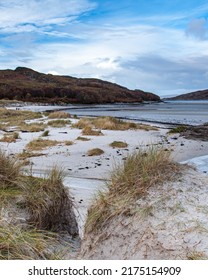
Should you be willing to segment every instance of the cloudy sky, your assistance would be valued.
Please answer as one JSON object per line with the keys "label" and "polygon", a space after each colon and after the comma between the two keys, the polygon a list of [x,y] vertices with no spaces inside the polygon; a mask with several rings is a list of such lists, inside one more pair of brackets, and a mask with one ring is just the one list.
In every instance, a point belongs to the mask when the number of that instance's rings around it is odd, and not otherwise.
{"label": "cloudy sky", "polygon": [[141,89],[159,94],[160,96],[173,95],[208,88],[208,1],[196,0],[96,0],[0,0],[0,69],[14,69],[18,66],[28,67],[41,72],[82,77],[94,77],[118,83],[131,89]]}

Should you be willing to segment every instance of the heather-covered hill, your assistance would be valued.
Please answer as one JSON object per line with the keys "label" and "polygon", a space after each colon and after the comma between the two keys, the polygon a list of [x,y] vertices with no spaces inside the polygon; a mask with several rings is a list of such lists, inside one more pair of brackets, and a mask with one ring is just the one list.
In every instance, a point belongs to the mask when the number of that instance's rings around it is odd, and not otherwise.
{"label": "heather-covered hill", "polygon": [[167,98],[170,100],[208,100],[208,89],[204,89],[206,90],[201,90],[189,93],[176,96],[172,98]]}
{"label": "heather-covered hill", "polygon": [[22,67],[19,67],[14,70],[0,70],[0,99],[12,99],[30,102],[73,103],[83,103],[87,104],[96,103],[132,102],[155,101],[160,101],[160,97],[152,93],[145,92],[141,90],[130,90],[119,85],[98,79],[86,78],[85,79],[68,76],[62,76],[40,73],[31,69]]}

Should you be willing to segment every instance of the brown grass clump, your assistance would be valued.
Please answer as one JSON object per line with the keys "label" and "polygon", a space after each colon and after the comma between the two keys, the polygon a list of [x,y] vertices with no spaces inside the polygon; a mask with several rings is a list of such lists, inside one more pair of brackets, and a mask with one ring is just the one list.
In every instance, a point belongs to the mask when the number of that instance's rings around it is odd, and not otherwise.
{"label": "brown grass clump", "polygon": [[57,120],[53,120],[48,122],[49,127],[50,126],[59,128],[60,127],[64,127],[72,122],[69,121],[71,120],[64,120],[61,119]]}
{"label": "brown grass clump", "polygon": [[88,157],[89,156],[98,156],[104,153],[104,151],[103,150],[98,148],[95,148],[90,150],[87,152]]}
{"label": "brown grass clump", "polygon": [[100,136],[104,134],[100,131],[102,130],[95,130],[91,128],[93,127],[89,126],[87,126],[83,128],[82,133],[84,135],[96,136]]}
{"label": "brown grass clump", "polygon": [[68,140],[63,143],[68,146],[75,144],[74,143],[74,142],[69,140]]}
{"label": "brown grass clump", "polygon": [[111,218],[116,215],[127,214],[131,213],[130,205],[131,205],[140,198],[146,195],[147,191],[150,187],[152,188],[167,181],[173,180],[178,174],[180,169],[178,164],[173,162],[170,158],[170,154],[161,149],[161,150],[152,147],[145,151],[140,150],[128,156],[125,162],[120,165],[116,166],[112,172],[110,180],[108,184],[108,191],[104,193],[101,192],[89,211],[85,229],[88,232],[101,228],[107,225]]}
{"label": "brown grass clump", "polygon": [[128,144],[126,142],[118,141],[114,141],[108,145],[114,148],[124,148],[128,147]]}
{"label": "brown grass clump", "polygon": [[4,152],[0,150],[0,172],[1,188],[10,187],[18,187],[18,183],[21,182],[22,176],[20,172],[21,166],[21,164],[9,156]]}
{"label": "brown grass clump", "polygon": [[30,142],[26,145],[26,148],[31,151],[32,150],[40,150],[45,149],[49,147],[54,146],[58,144],[59,144],[59,142],[54,140],[49,140],[38,138],[36,139],[35,139]]}
{"label": "brown grass clump", "polygon": [[76,140],[85,141],[90,141],[92,139],[85,137],[79,136],[79,138],[78,136]]}
{"label": "brown grass clump", "polygon": [[34,122],[36,123],[31,123],[29,124],[23,123],[18,126],[21,131],[28,132],[38,132],[43,131],[46,127],[47,126],[43,123]]}
{"label": "brown grass clump", "polygon": [[17,154],[17,159],[24,160],[28,158],[35,157],[37,157],[45,155],[46,154],[40,153],[36,153],[38,152],[34,153],[27,151],[24,150],[22,153]]}
{"label": "brown grass clump", "polygon": [[72,117],[71,116],[69,113],[61,111],[55,111],[50,113],[49,112],[48,118],[53,119],[68,118]]}
{"label": "brown grass clump", "polygon": [[9,143],[16,142],[17,139],[19,139],[19,134],[16,132],[12,132],[14,133],[10,133],[4,134],[4,135],[0,140],[0,142],[5,142]]}
{"label": "brown grass clump", "polygon": [[81,129],[83,129],[90,126],[96,128],[96,129],[111,130],[121,130],[136,129],[147,130],[145,131],[152,130],[159,130],[155,127],[153,127],[149,125],[139,124],[132,122],[124,121],[113,117],[107,116],[107,117],[87,118],[81,118],[77,123],[73,124],[73,127]]}

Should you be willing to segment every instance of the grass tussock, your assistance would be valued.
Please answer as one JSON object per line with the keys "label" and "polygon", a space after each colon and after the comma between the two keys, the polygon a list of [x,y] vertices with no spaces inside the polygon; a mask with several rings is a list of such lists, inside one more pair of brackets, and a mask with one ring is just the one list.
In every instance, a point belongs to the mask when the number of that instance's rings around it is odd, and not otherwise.
{"label": "grass tussock", "polygon": [[102,130],[94,130],[91,126],[87,126],[83,128],[82,131],[82,135],[84,135],[89,136],[87,135],[92,136],[100,136],[104,134],[100,131]]}
{"label": "grass tussock", "polygon": [[90,141],[92,139],[85,137],[80,136],[76,138],[76,140],[83,141]]}
{"label": "grass tussock", "polygon": [[87,152],[88,157],[89,156],[98,156],[104,153],[104,151],[103,150],[98,148],[95,148],[90,150]]}
{"label": "grass tussock", "polygon": [[188,127],[184,125],[180,125],[178,126],[173,128],[169,130],[169,134],[180,133],[185,132],[186,131]]}
{"label": "grass tussock", "polygon": [[42,135],[40,136],[45,137],[49,136],[49,132],[51,132],[49,130],[45,130],[42,134]]}
{"label": "grass tussock", "polygon": [[30,177],[27,178],[27,183],[26,187],[24,191],[25,204],[28,209],[30,214],[30,218],[29,222],[33,227],[46,230],[59,231],[65,231],[69,232],[72,236],[76,236],[78,233],[78,229],[73,211],[72,210],[73,204],[67,189],[63,186],[63,172],[54,167],[47,178],[45,179]]}
{"label": "grass tussock", "polygon": [[17,161],[9,156],[4,152],[0,150],[0,177],[1,183],[0,188],[11,187],[19,188],[18,184],[21,183],[22,179],[22,176],[20,171],[21,167],[21,164]]}
{"label": "grass tussock", "polygon": [[64,127],[72,122],[69,121],[71,120],[67,120],[59,119],[58,120],[54,120],[48,121],[48,125],[54,127],[58,128],[63,127]]}
{"label": "grass tussock", "polygon": [[43,131],[46,127],[47,126],[43,123],[39,122],[34,122],[36,123],[31,123],[29,124],[23,123],[18,126],[18,127],[21,131],[28,132],[38,132]]}
{"label": "grass tussock", "polygon": [[118,141],[114,141],[108,145],[111,146],[113,148],[124,148],[128,147],[128,144],[126,142]]}
{"label": "grass tussock", "polygon": [[[60,259],[58,250],[60,243],[57,238],[59,232],[63,233],[65,232],[73,236],[78,236],[78,228],[74,213],[72,208],[73,206],[72,200],[63,184],[63,172],[55,168],[51,172],[47,178],[41,179],[30,176],[26,176],[21,173],[21,166],[17,160],[12,159],[4,153],[0,151],[0,177],[1,181],[0,190],[0,260],[31,259]],[[66,245],[71,249],[71,244]],[[21,216],[24,211],[25,215]]]}
{"label": "grass tussock", "polygon": [[18,132],[14,132],[12,133],[8,133],[4,134],[4,135],[0,140],[0,142],[5,142],[9,143],[16,142],[17,139],[19,139],[19,134]]}
{"label": "grass tussock", "polygon": [[27,150],[31,151],[38,150],[42,150],[52,146],[54,146],[58,144],[59,144],[59,142],[55,140],[50,140],[38,138],[36,139],[35,139],[29,142],[26,146]]}
{"label": "grass tussock", "polygon": [[145,151],[140,150],[129,155],[126,160],[120,165],[116,166],[112,172],[110,180],[107,187],[109,191],[100,193],[89,211],[85,229],[88,232],[102,228],[107,225],[111,218],[116,215],[126,214],[130,213],[130,205],[131,205],[140,198],[145,196],[149,188],[157,187],[157,185],[162,184],[167,181],[173,180],[178,174],[180,169],[178,164],[173,162],[170,158],[170,154],[161,149],[157,149],[152,147]]}
{"label": "grass tussock", "polygon": [[18,110],[13,110],[4,108],[0,108],[0,122],[5,122],[9,125],[15,125],[20,124],[18,123],[26,120],[30,120],[37,119],[42,117],[42,114],[39,112],[26,111]]}
{"label": "grass tussock", "polygon": [[62,119],[68,118],[72,117],[71,116],[69,113],[61,111],[56,111],[49,113],[48,118],[51,119],[57,119],[64,118]]}
{"label": "grass tussock", "polygon": [[149,125],[137,124],[133,122],[124,121],[113,117],[108,116],[106,117],[88,118],[84,118],[80,119],[77,123],[73,124],[73,127],[80,128],[78,129],[83,129],[88,126],[91,126],[97,129],[110,130],[123,130],[134,129],[151,130],[156,130],[158,129]]}
{"label": "grass tussock", "polygon": [[74,143],[74,142],[69,140],[68,140],[63,143],[68,146],[75,144]]}

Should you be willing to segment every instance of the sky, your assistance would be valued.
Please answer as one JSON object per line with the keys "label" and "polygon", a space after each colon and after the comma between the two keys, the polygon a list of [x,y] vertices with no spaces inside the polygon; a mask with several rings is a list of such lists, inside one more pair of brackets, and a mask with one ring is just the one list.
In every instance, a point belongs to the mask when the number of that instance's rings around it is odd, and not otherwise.
{"label": "sky", "polygon": [[158,94],[162,97],[167,96],[172,96],[197,90],[208,88],[208,1],[196,0],[107,0],[0,0],[0,69],[14,69],[19,66],[31,68],[40,72],[86,78],[84,77],[98,78],[119,84],[131,89],[140,89]]}

